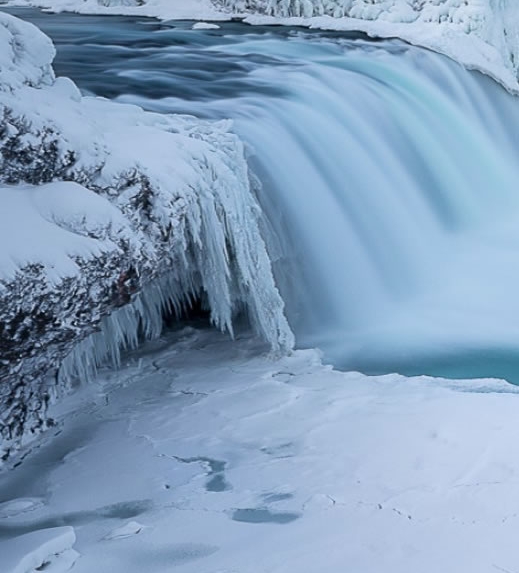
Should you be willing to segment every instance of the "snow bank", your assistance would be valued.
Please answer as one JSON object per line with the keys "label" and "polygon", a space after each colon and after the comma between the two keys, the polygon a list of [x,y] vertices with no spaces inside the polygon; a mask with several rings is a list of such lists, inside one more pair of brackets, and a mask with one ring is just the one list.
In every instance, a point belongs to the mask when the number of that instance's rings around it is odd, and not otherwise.
{"label": "snow bank", "polygon": [[[233,313],[245,309],[257,331],[278,351],[290,348],[294,341],[283,313],[283,304],[274,283],[267,253],[259,229],[260,211],[251,192],[243,145],[231,131],[231,122],[202,122],[195,118],[146,113],[140,108],[82,96],[70,79],[55,79],[50,65],[54,51],[48,39],[34,27],[0,12],[0,190],[3,208],[0,214],[0,382],[0,438],[11,444],[45,426],[44,408],[60,388],[70,384],[72,376],[84,379],[94,372],[99,361],[118,362],[120,348],[136,345],[139,333],[150,338],[160,333],[163,314],[186,306],[199,297],[210,310],[214,325],[232,333]],[[55,382],[47,379],[69,353],[70,357]],[[104,350],[94,352],[99,344],[87,341],[73,353],[79,342],[93,334]]]}
{"label": "snow bank", "polygon": [[7,573],[31,573],[35,571],[48,570],[54,573],[63,573],[70,570],[79,555],[72,547],[77,539],[72,527],[55,528],[39,530],[12,539],[2,548],[2,572]]}
{"label": "snow bank", "polygon": [[2,208],[0,215],[0,244],[10,246],[0,250],[0,275],[4,280],[15,279],[19,271],[29,263],[41,265],[49,283],[58,285],[64,277],[72,277],[81,271],[76,260],[98,257],[105,253],[117,254],[117,243],[123,236],[131,241],[133,233],[129,221],[125,219],[122,213],[105,198],[75,183],[69,182],[57,182],[34,187],[20,186],[6,187],[1,190]]}
{"label": "snow bank", "polygon": [[516,0],[384,0],[95,0],[11,0],[10,4],[39,6],[56,11],[68,10],[84,13],[137,14],[167,19],[224,20],[233,17],[244,17],[249,24],[277,24],[335,30],[360,31],[375,37],[399,37],[413,44],[419,45],[447,55],[471,69],[477,69],[491,76],[513,92],[519,91],[518,76],[519,54],[519,18]]}

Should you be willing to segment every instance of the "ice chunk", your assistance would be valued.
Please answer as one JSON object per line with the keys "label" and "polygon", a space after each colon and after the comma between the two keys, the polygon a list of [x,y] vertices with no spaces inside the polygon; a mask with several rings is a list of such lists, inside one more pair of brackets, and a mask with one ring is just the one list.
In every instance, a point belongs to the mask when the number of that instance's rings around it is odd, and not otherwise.
{"label": "ice chunk", "polygon": [[192,27],[192,29],[197,30],[205,30],[218,29],[221,27],[218,25],[213,23],[203,22],[196,22]]}
{"label": "ice chunk", "polygon": [[122,539],[136,535],[140,533],[146,526],[134,521],[130,521],[124,525],[116,528],[104,537],[107,540],[113,540]]}
{"label": "ice chunk", "polygon": [[2,558],[2,570],[6,573],[32,573],[37,569],[59,573],[70,570],[79,555],[76,551],[72,549],[76,539],[73,527],[65,527],[45,529],[36,531],[14,538],[4,543],[1,550]]}

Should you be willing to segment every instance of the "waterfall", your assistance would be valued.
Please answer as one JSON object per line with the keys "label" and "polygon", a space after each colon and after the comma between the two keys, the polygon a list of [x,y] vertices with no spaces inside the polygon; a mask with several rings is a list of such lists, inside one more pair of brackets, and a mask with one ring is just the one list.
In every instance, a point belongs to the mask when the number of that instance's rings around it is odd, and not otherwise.
{"label": "waterfall", "polygon": [[[185,46],[185,30],[173,28],[162,30],[156,46],[123,61],[116,52],[105,51],[109,95],[156,111],[186,113],[213,119],[234,118],[234,130],[247,144],[248,160],[259,181],[258,198],[266,216],[270,255],[298,346],[320,346],[326,359],[339,367],[372,373],[391,372],[469,377],[498,375],[519,381],[519,161],[519,102],[499,85],[483,75],[469,71],[444,56],[394,40],[373,42],[343,35],[254,28],[230,24],[219,31],[197,31],[190,44]],[[82,77],[73,77],[83,88],[104,95],[94,67]],[[83,58],[89,50],[85,39]]]}
{"label": "waterfall", "polygon": [[[339,366],[374,373],[393,371],[416,374],[512,376],[519,352],[519,176],[518,148],[519,102],[490,80],[465,69],[444,57],[398,43],[276,41],[269,43],[251,39],[222,49],[225,53],[246,58],[261,52],[279,58],[284,65],[256,66],[248,75],[249,91],[238,96],[192,104],[187,110],[211,116],[228,115],[235,117],[235,129],[250,147],[250,162],[262,182],[261,203],[281,243],[282,255],[275,255],[277,275],[299,345],[321,347],[327,359]],[[255,95],[254,86],[278,87],[278,93]],[[178,108],[178,102],[163,100],[157,106]]]}

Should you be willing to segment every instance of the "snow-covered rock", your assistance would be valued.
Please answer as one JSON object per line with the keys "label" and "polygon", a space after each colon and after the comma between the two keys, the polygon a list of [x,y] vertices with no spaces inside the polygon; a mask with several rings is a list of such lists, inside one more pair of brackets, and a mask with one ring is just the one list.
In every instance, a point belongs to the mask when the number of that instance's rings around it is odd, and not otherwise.
{"label": "snow-covered rock", "polygon": [[51,85],[54,79],[51,63],[55,54],[55,49],[50,39],[41,33],[35,33],[36,28],[31,24],[0,14],[1,21],[0,30],[0,92],[12,92],[24,86],[34,86]]}
{"label": "snow-covered rock", "polygon": [[3,201],[0,216],[0,424],[0,449],[6,454],[11,446],[46,425],[45,406],[57,392],[75,378],[86,379],[101,361],[118,362],[120,349],[135,345],[139,336],[152,337],[160,334],[163,313],[187,307],[196,298],[207,304],[213,324],[232,333],[233,313],[246,309],[256,330],[268,340],[274,350],[287,350],[294,342],[283,312],[283,304],[274,283],[268,257],[259,229],[260,212],[251,190],[242,143],[230,130],[230,122],[204,122],[192,117],[179,117],[148,113],[137,107],[81,96],[75,85],[66,78],[55,79],[51,66],[54,50],[49,40],[35,27],[0,12],[0,193]]}

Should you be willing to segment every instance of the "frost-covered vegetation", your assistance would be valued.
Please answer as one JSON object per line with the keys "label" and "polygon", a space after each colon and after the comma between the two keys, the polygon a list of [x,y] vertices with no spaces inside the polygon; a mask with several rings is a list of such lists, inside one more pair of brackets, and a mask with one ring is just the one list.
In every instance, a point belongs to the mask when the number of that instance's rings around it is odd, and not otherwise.
{"label": "frost-covered vegetation", "polygon": [[275,351],[292,347],[292,335],[283,314],[283,304],[274,283],[267,254],[258,226],[260,213],[250,188],[249,176],[241,142],[230,130],[229,122],[203,122],[193,118],[144,113],[141,109],[94,98],[83,98],[71,80],[55,78],[51,66],[54,49],[49,39],[31,25],[0,12],[0,186],[3,206],[0,215],[0,404],[0,450],[3,442],[4,454],[27,435],[46,426],[45,405],[75,378],[87,379],[102,361],[118,362],[120,349],[136,345],[139,336],[152,337],[160,332],[163,314],[180,310],[196,299],[203,300],[216,327],[232,332],[232,315],[245,309],[255,329],[268,340]]}

